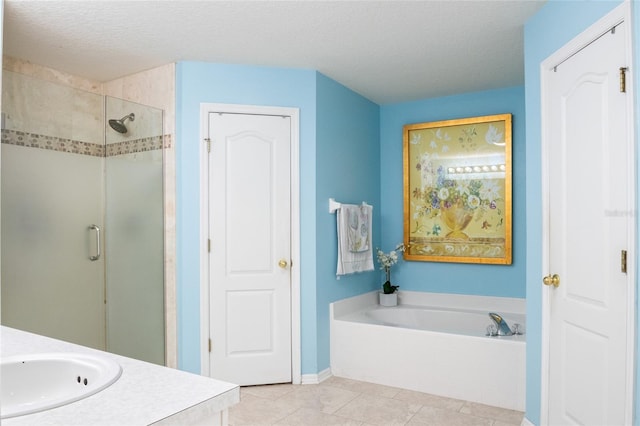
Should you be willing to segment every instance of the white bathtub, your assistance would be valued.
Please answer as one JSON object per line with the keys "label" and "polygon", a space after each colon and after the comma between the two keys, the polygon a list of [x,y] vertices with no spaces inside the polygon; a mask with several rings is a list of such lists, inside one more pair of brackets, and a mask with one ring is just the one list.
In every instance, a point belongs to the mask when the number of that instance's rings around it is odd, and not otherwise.
{"label": "white bathtub", "polygon": [[377,291],[337,302],[331,304],[331,371],[333,375],[392,386],[521,411],[525,409],[525,335],[504,337],[486,337],[486,327],[491,323],[488,312],[500,313],[510,326],[518,322],[526,333],[524,300],[520,299],[410,292],[399,292],[400,306],[391,308],[382,307],[377,304]]}

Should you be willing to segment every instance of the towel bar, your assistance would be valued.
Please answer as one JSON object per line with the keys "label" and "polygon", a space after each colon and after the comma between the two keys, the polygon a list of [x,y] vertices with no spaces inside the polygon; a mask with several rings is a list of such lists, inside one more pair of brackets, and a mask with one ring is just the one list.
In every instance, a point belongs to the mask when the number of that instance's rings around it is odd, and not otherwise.
{"label": "towel bar", "polygon": [[[329,198],[329,213],[335,213],[337,210],[341,208],[342,204],[343,203],[337,202],[336,202],[334,198]],[[364,201],[361,203],[363,207],[369,205]]]}

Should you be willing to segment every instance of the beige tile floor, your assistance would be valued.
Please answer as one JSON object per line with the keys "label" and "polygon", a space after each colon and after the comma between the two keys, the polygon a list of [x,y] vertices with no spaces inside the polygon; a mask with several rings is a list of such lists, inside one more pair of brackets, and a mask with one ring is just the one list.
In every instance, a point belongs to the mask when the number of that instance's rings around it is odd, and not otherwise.
{"label": "beige tile floor", "polygon": [[459,426],[505,426],[520,425],[523,418],[522,412],[499,408],[407,390],[336,377],[332,377],[317,385],[296,385],[286,384],[245,387],[241,387],[241,402],[230,409],[229,418],[229,426],[300,425],[306,426],[335,425],[364,426],[381,425],[385,426],[400,425],[422,426],[426,425]]}

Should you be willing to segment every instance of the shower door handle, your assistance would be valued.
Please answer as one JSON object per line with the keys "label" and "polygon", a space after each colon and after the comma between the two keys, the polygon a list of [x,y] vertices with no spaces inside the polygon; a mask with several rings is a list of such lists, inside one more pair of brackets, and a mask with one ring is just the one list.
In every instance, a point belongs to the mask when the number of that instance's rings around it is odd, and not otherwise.
{"label": "shower door handle", "polygon": [[100,231],[100,227],[94,224],[93,224],[89,226],[89,230],[95,230],[96,232],[96,255],[90,255],[89,258],[91,261],[95,261],[99,259],[101,255],[101,250]]}

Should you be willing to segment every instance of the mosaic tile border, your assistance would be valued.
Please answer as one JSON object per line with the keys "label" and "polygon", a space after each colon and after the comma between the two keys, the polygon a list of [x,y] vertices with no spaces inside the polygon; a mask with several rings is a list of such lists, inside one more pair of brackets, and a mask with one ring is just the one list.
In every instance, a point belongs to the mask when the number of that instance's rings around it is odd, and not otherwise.
{"label": "mosaic tile border", "polygon": [[103,145],[55,137],[20,131],[6,129],[2,129],[2,143],[33,148],[44,149],[62,152],[101,157],[107,157],[170,148],[172,144],[172,135],[159,136],[126,141],[107,145],[106,150]]}
{"label": "mosaic tile border", "polygon": [[[157,150],[171,147],[171,139],[170,135],[165,135],[165,137],[159,136],[137,139],[138,140],[125,141],[116,143],[108,144],[106,148],[106,156],[108,157],[133,153]],[[164,140],[164,148],[163,145],[163,138]]]}
{"label": "mosaic tile border", "polygon": [[105,151],[102,145],[43,135],[26,132],[4,129],[2,131],[2,143],[10,144],[20,146],[43,149],[85,155],[101,157],[105,157]]}

